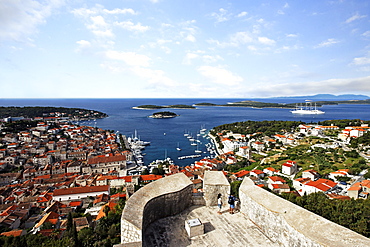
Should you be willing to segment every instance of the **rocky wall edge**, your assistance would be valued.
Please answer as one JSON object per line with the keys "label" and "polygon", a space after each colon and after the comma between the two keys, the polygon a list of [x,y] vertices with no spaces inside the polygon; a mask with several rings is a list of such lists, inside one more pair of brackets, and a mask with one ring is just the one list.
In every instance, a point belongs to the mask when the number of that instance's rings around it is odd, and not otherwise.
{"label": "rocky wall edge", "polygon": [[286,246],[337,246],[370,246],[370,239],[326,219],[277,196],[255,185],[249,178],[245,178],[242,183],[239,190],[239,194],[241,206],[241,212],[247,216],[262,232],[274,242]]}
{"label": "rocky wall edge", "polygon": [[191,205],[192,199],[192,181],[182,173],[169,176],[150,183],[139,190],[130,197],[126,204],[121,217],[121,243],[129,243],[133,241],[137,242],[139,237],[141,242],[143,237],[142,235],[148,225],[158,219],[180,213],[185,209]]}

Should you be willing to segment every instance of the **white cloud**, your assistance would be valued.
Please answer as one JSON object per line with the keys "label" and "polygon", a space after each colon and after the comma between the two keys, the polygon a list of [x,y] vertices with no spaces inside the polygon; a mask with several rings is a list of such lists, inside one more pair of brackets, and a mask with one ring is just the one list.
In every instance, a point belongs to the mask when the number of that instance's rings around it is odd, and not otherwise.
{"label": "white cloud", "polygon": [[369,56],[367,57],[362,57],[354,58],[352,64],[357,65],[365,65],[370,64],[370,58]]}
{"label": "white cloud", "polygon": [[192,60],[198,58],[199,56],[198,54],[194,53],[187,53],[185,56],[184,60],[183,58],[183,64],[187,65],[191,65],[192,64]]}
{"label": "white cloud", "polygon": [[252,95],[257,95],[260,97],[268,97],[277,96],[292,95],[290,96],[298,95],[302,95],[302,91],[303,93],[308,95],[312,94],[325,93],[337,94],[348,93],[361,93],[370,94],[370,76],[366,77],[359,78],[339,79],[332,79],[320,81],[303,82],[291,83],[283,83],[275,84],[263,83],[257,84],[258,86],[249,88],[245,90],[245,93]]}
{"label": "white cloud", "polygon": [[249,43],[253,41],[253,39],[249,33],[247,32],[238,32],[233,35],[232,35],[230,39],[232,44],[236,46],[238,46],[240,44],[244,44]]}
{"label": "white cloud", "polygon": [[162,22],[161,27],[166,28],[168,28],[175,27],[171,24],[167,23],[163,23]]}
{"label": "white cloud", "polygon": [[218,61],[223,60],[223,58],[221,56],[217,55],[213,56],[209,55],[205,55],[202,57],[204,62],[209,63],[217,62]]}
{"label": "white cloud", "polygon": [[9,1],[1,1],[0,8],[0,40],[12,40],[29,42],[31,40],[27,37],[38,31],[37,28],[39,25],[45,23],[48,17],[52,14],[54,10],[64,5],[64,0],[45,1],[42,3],[32,0],[13,0]]}
{"label": "white cloud", "polygon": [[134,52],[122,52],[110,50],[105,53],[106,57],[113,60],[117,60],[125,62],[127,65],[132,66],[139,66],[146,67],[150,65],[150,63],[151,59],[147,56],[146,55],[138,54]]}
{"label": "white cloud", "polygon": [[227,10],[226,10],[222,8],[221,9],[220,7],[219,12],[215,12],[211,13],[211,16],[215,18],[217,22],[221,22],[228,21],[230,19],[230,15]]}
{"label": "white cloud", "polygon": [[88,41],[84,40],[81,40],[76,42],[80,47],[80,49],[86,48],[91,46],[91,43]]}
{"label": "white cloud", "polygon": [[112,72],[117,73],[124,71],[125,69],[121,64],[109,62],[103,62],[105,63],[101,63],[100,66],[105,69]]}
{"label": "white cloud", "polygon": [[287,34],[286,37],[293,38],[298,37],[298,35],[296,34]]}
{"label": "white cloud", "polygon": [[177,83],[165,75],[164,71],[145,68],[139,67],[132,67],[131,70],[133,72],[137,75],[148,80],[149,83],[154,84],[158,86],[163,86],[172,87],[177,85]]}
{"label": "white cloud", "polygon": [[137,15],[138,13],[132,9],[131,8],[127,8],[123,9],[116,8],[112,10],[110,10],[104,9],[103,11],[108,14],[128,14]]}
{"label": "white cloud", "polygon": [[180,34],[181,41],[182,40],[183,40],[191,42],[196,42],[196,38],[195,35],[197,31],[198,28],[193,24],[197,22],[194,20],[188,20],[190,21],[186,21],[179,24],[182,28],[179,34]]}
{"label": "white cloud", "polygon": [[193,35],[189,34],[188,34],[185,39],[186,40],[191,42],[195,42],[196,40],[196,39]]}
{"label": "white cloud", "polygon": [[105,21],[104,17],[100,16],[91,16],[90,19],[92,22],[92,24],[91,25],[87,25],[87,28],[90,29],[94,30],[102,28],[107,28],[108,26],[108,25]]}
{"label": "white cloud", "polygon": [[367,17],[367,15],[359,15],[358,13],[354,15],[349,18],[344,22],[346,23],[350,23],[356,20],[357,20]]}
{"label": "white cloud", "polygon": [[91,9],[83,8],[78,8],[80,9],[75,9],[71,11],[74,15],[79,17],[88,18],[89,16],[98,14],[99,11],[95,8]]}
{"label": "white cloud", "polygon": [[316,46],[315,47],[315,48],[328,47],[334,44],[336,44],[340,42],[341,41],[339,41],[335,39],[331,38],[332,39],[329,39],[325,41],[322,42]]}
{"label": "white cloud", "polygon": [[113,38],[114,36],[114,35],[111,30],[93,30],[92,33],[96,36],[102,38]]}
{"label": "white cloud", "polygon": [[244,11],[240,13],[236,16],[240,18],[241,17],[243,17],[247,15],[248,13]]}
{"label": "white cloud", "polygon": [[257,48],[254,46],[253,45],[249,45],[247,48],[249,49],[247,50],[253,51],[257,51]]}
{"label": "white cloud", "polygon": [[149,26],[145,26],[141,25],[141,23],[134,24],[133,22],[129,21],[124,21],[122,22],[116,22],[114,23],[115,25],[120,27],[129,31],[133,31],[144,32],[150,29],[150,27]]}
{"label": "white cloud", "polygon": [[243,78],[237,75],[235,75],[230,71],[220,67],[206,66],[201,66],[198,68],[198,72],[213,83],[230,86],[232,86],[240,84],[243,80]]}
{"label": "white cloud", "polygon": [[258,41],[263,44],[265,45],[269,45],[270,46],[275,45],[276,42],[273,40],[266,37],[258,37]]}
{"label": "white cloud", "polygon": [[237,47],[241,45],[253,42],[253,39],[251,35],[247,32],[239,32],[232,34],[228,42],[222,42],[213,39],[206,41],[211,44],[215,44],[217,46],[222,48],[229,47]]}
{"label": "white cloud", "polygon": [[161,45],[166,43],[170,43],[173,41],[171,40],[170,40],[161,39],[157,40],[157,43]]}
{"label": "white cloud", "polygon": [[370,37],[370,31],[367,31],[363,33],[362,36],[369,37]]}

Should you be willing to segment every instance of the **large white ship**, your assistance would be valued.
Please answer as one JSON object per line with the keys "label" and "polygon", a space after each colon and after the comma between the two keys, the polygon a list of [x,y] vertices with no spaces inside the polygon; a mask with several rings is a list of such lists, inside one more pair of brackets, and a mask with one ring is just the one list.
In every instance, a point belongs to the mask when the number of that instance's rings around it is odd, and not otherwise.
{"label": "large white ship", "polygon": [[296,105],[296,109],[291,111],[291,113],[295,114],[310,115],[320,114],[324,114],[326,112],[317,109],[316,104],[316,102],[314,106],[312,106],[312,102],[310,100],[306,100],[305,105]]}

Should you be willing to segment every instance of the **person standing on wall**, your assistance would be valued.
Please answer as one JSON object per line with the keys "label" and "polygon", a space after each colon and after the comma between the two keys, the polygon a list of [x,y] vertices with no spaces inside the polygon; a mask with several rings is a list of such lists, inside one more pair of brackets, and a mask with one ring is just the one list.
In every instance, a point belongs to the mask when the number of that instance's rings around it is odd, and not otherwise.
{"label": "person standing on wall", "polygon": [[222,206],[222,195],[219,193],[217,197],[217,202],[219,210],[218,209],[218,214],[222,214],[221,210]]}
{"label": "person standing on wall", "polygon": [[229,208],[229,212],[230,214],[234,214],[235,204],[236,197],[235,199],[234,195],[231,194],[228,199]]}

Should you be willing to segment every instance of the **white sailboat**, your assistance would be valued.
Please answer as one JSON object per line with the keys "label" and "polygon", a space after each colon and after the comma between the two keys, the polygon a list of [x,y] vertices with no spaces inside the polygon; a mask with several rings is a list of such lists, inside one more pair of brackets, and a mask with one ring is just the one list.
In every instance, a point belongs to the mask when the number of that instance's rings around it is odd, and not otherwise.
{"label": "white sailboat", "polygon": [[179,151],[181,151],[181,148],[179,147],[179,143],[177,143],[177,148],[175,148]]}
{"label": "white sailboat", "polygon": [[291,111],[291,113],[295,114],[308,115],[312,115],[323,114],[326,112],[317,109],[316,104],[316,102],[314,106],[312,106],[311,100],[306,100],[306,102],[304,106],[302,105],[300,106],[296,105],[296,109]]}

